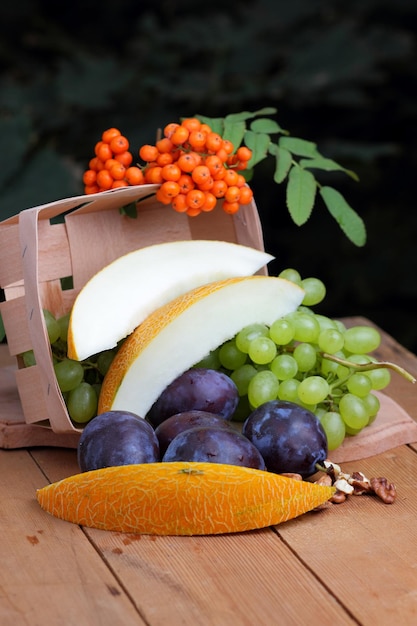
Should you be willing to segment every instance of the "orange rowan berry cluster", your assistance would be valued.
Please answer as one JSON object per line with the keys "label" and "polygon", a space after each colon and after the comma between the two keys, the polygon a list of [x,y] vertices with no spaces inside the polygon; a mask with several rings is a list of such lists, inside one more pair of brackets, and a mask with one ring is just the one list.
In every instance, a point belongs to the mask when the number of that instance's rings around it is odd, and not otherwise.
{"label": "orange rowan berry cluster", "polygon": [[96,143],[94,151],[95,156],[90,160],[88,168],[83,175],[84,190],[86,194],[91,194],[119,187],[125,187],[131,185],[144,184],[144,178],[142,170],[137,166],[132,164],[133,160],[133,156],[129,149],[129,141],[117,128],[110,128],[103,132],[101,140]]}
{"label": "orange rowan berry cluster", "polygon": [[162,138],[156,141],[155,145],[146,144],[139,149],[139,157],[144,162],[143,166],[132,165],[133,158],[129,148],[129,142],[117,129],[111,128],[104,132],[101,140],[95,145],[95,157],[90,160],[89,167],[84,173],[83,180],[86,194],[97,192],[123,186],[147,184],[159,184],[156,196],[161,203],[171,205],[177,211],[192,216],[213,210],[219,199],[223,199],[222,206],[223,210],[230,214],[236,213],[241,205],[247,204],[252,200],[253,192],[240,172],[245,169],[252,156],[252,151],[243,145],[235,151],[233,144],[216,133],[206,124],[201,122],[196,118],[186,118],[180,123],[170,123],[164,129]]}
{"label": "orange rowan berry cluster", "polygon": [[180,123],[170,123],[164,129],[162,138],[153,145],[143,145],[139,151],[139,156],[145,162],[144,171],[145,183],[160,183],[156,196],[161,203],[170,204],[177,211],[193,216],[213,210],[218,200],[223,199],[222,209],[230,214],[236,213],[241,205],[250,203],[253,193],[240,171],[245,169],[252,155],[250,148],[242,146],[235,153],[233,144],[216,133],[206,124],[201,122],[196,118],[186,118]]}

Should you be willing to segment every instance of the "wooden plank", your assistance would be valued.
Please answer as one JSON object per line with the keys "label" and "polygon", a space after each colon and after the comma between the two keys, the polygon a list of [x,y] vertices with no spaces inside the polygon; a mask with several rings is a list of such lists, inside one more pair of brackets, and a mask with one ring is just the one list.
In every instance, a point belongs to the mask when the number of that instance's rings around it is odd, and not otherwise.
{"label": "wooden plank", "polygon": [[342,465],[345,471],[359,470],[369,477],[385,476],[397,485],[398,497],[394,504],[388,505],[371,496],[351,496],[346,503],[333,506],[323,514],[310,516],[307,524],[302,517],[277,527],[279,535],[289,547],[302,556],[303,561],[341,601],[362,626],[387,626],[395,623],[409,625],[417,623],[417,528],[413,521],[417,515],[414,480],[417,457],[414,451],[403,446],[384,454],[363,461]]}
{"label": "wooden plank", "polygon": [[84,624],[106,626],[117,624],[137,626],[145,624],[118,581],[106,566],[80,528],[53,518],[42,511],[35,500],[35,490],[45,484],[45,478],[27,451],[0,451],[0,495],[2,504],[0,515],[2,531],[0,581],[0,621],[3,626],[46,624],[73,626]]}

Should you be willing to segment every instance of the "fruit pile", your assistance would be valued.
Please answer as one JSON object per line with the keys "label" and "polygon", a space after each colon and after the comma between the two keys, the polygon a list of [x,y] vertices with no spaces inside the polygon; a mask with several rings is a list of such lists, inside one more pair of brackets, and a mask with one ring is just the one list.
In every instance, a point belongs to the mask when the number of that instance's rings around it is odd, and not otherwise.
{"label": "fruit pile", "polygon": [[144,165],[133,164],[133,156],[129,149],[129,140],[116,128],[107,129],[95,146],[95,156],[90,160],[88,169],[84,173],[83,178],[85,194],[89,194],[125,186],[145,184],[159,184],[157,198],[161,203],[170,205],[178,212],[193,216],[213,210],[219,199],[223,199],[222,206],[223,210],[230,214],[236,213],[241,205],[248,204],[252,199],[253,193],[241,172],[245,170],[253,152],[246,146],[235,147],[230,141],[224,139],[207,125],[196,118],[187,118],[178,123],[171,123],[165,126],[162,137],[156,141],[155,145],[145,144],[137,152]]}

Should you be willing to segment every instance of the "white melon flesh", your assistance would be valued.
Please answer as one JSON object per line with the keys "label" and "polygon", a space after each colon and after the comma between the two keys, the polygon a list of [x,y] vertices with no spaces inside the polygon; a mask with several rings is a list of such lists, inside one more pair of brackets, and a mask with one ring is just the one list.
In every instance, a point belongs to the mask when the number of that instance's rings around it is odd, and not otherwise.
{"label": "white melon flesh", "polygon": [[265,276],[254,276],[244,278],[221,281],[183,295],[152,314],[125,342],[116,357],[103,383],[98,412],[114,409],[127,410],[144,417],[164,389],[176,378],[246,326],[253,323],[262,323],[270,325],[277,319],[295,310],[303,300],[304,292],[300,287],[284,279]]}
{"label": "white melon flesh", "polygon": [[199,240],[160,243],[149,246],[124,255],[103,268],[87,282],[77,297],[71,313],[68,336],[68,356],[73,359],[82,360],[107,349],[113,348],[122,339],[129,335],[152,311],[181,294],[203,284],[231,277],[253,275],[274,258],[265,252],[243,245],[220,241]]}

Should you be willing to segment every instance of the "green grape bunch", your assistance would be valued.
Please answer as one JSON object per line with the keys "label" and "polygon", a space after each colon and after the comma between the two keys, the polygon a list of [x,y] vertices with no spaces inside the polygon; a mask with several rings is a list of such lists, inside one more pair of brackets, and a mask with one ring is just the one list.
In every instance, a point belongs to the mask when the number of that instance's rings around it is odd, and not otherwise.
{"label": "green grape bunch", "polygon": [[356,435],[375,420],[380,407],[380,401],[375,391],[386,389],[391,379],[391,370],[395,370],[411,380],[410,375],[395,364],[377,361],[372,354],[380,345],[381,336],[378,330],[371,326],[359,325],[348,328],[339,320],[315,313],[312,308],[325,298],[326,288],[320,279],[312,277],[302,279],[298,271],[288,267],[278,275],[299,285],[305,290],[305,296],[301,305],[296,311],[274,321],[269,327],[258,323],[246,327],[197,364],[197,366],[216,368],[228,374],[235,383],[239,391],[240,401],[234,420],[244,421],[253,410],[265,403],[277,399],[293,402],[312,411],[321,421],[327,437],[329,450],[334,450],[342,444],[346,436]]}

